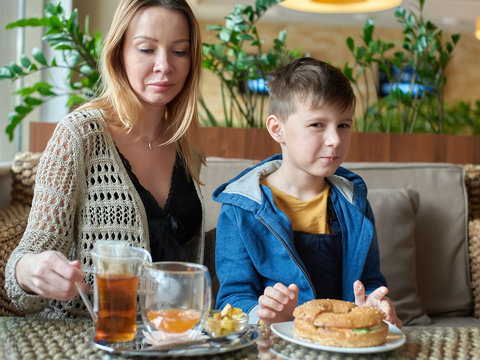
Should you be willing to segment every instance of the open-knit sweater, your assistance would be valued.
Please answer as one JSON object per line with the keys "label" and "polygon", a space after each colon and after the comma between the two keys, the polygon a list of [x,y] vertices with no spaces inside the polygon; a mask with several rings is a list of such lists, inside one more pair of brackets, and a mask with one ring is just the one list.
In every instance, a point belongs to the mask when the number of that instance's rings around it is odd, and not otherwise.
{"label": "open-knit sweater", "polygon": [[[48,250],[59,250],[70,260],[79,259],[84,269],[92,269],[90,251],[97,239],[119,239],[126,240],[134,246],[150,249],[147,216],[141,199],[133,184],[110,135],[104,119],[99,109],[71,113],[59,122],[39,162],[32,206],[26,230],[17,248],[12,252],[5,270],[5,288],[14,305],[25,314],[34,314],[46,318],[65,318],[83,316],[88,316],[85,306],[79,296],[67,301],[49,300],[37,295],[28,294],[18,284],[15,273],[16,264],[26,253],[38,253]],[[197,235],[183,246],[188,260],[201,263],[203,259],[204,234],[204,223],[202,214],[202,225]],[[90,285],[90,300],[92,300],[93,276],[88,274],[86,280]],[[197,182],[196,185],[198,196],[202,199]]]}

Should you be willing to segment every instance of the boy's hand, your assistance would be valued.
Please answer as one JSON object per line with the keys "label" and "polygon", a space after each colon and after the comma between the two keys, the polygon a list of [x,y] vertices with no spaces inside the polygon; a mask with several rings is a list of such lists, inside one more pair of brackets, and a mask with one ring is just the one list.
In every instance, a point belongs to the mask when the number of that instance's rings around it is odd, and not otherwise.
{"label": "boy's hand", "polygon": [[376,308],[380,309],[384,311],[386,315],[386,321],[398,327],[398,328],[402,328],[402,324],[401,320],[397,316],[394,307],[390,299],[386,296],[388,292],[388,288],[384,286],[378,288],[368,295],[365,295],[365,290],[363,285],[361,281],[357,280],[354,285],[355,304],[359,306],[367,306]]}
{"label": "boy's hand", "polygon": [[287,287],[281,283],[277,283],[272,287],[265,287],[264,294],[259,297],[259,309],[257,313],[259,317],[264,323],[268,324],[292,320],[293,312],[298,303],[298,295],[299,289],[297,285],[292,284]]}

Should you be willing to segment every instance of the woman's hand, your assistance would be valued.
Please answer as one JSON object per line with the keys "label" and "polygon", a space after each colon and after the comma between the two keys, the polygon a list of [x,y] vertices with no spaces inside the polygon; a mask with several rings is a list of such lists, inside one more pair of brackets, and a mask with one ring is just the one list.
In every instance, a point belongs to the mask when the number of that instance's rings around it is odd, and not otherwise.
{"label": "woman's hand", "polygon": [[388,293],[388,288],[384,286],[378,288],[368,295],[365,295],[365,290],[363,285],[361,281],[357,280],[354,285],[355,304],[359,306],[367,306],[376,308],[380,309],[385,312],[386,316],[386,321],[400,328],[402,327],[402,323],[400,319],[396,315],[395,309],[390,299],[386,296]]}
{"label": "woman's hand", "polygon": [[81,268],[81,264],[79,260],[69,261],[61,252],[55,251],[46,251],[38,254],[27,254],[18,261],[16,268],[16,275],[18,283],[26,292],[36,294],[45,298],[66,301],[78,295],[78,291],[75,282],[81,283],[85,291],[88,289],[88,285],[83,282],[85,274]]}
{"label": "woman's hand", "polygon": [[259,309],[257,313],[259,317],[264,323],[268,324],[292,320],[293,312],[298,302],[298,294],[299,290],[297,285],[292,284],[287,287],[281,283],[277,283],[272,287],[265,287],[264,294],[259,297]]}

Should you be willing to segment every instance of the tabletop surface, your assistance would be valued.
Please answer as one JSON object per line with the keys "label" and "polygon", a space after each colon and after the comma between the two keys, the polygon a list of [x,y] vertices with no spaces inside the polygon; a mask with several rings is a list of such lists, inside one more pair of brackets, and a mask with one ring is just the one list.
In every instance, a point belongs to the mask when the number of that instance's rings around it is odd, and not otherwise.
{"label": "tabletop surface", "polygon": [[[278,337],[266,326],[258,328],[258,338],[256,343],[243,349],[212,356],[191,357],[177,356],[176,359],[309,359],[480,359],[480,328],[436,327],[407,327],[402,330],[406,336],[406,342],[400,347],[392,351],[372,354],[342,354],[312,349],[291,343]],[[45,320],[30,318],[2,317],[0,321],[0,359],[111,359],[128,359],[123,355],[112,355],[102,350],[95,348],[91,343],[94,331],[94,326],[91,320]]]}

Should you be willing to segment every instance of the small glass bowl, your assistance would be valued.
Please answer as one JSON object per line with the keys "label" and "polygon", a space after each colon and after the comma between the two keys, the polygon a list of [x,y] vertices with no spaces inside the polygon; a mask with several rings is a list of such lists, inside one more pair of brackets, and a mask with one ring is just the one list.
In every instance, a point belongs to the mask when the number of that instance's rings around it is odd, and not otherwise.
{"label": "small glass bowl", "polygon": [[249,318],[248,314],[244,313],[238,314],[233,317],[226,317],[220,318],[220,310],[211,311],[205,325],[205,330],[212,336],[223,336],[242,331],[248,323]]}

